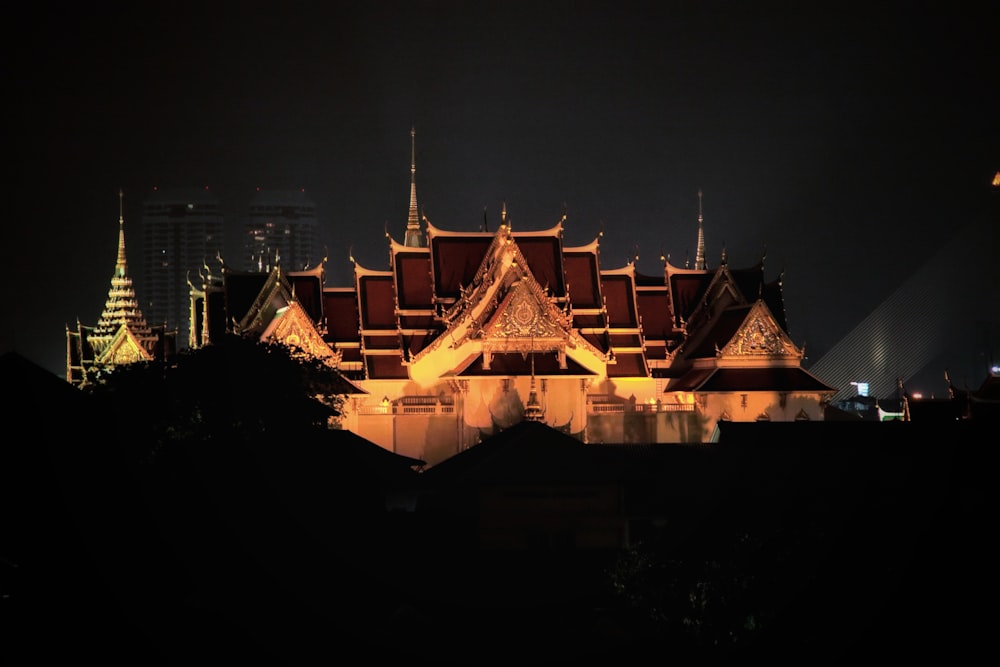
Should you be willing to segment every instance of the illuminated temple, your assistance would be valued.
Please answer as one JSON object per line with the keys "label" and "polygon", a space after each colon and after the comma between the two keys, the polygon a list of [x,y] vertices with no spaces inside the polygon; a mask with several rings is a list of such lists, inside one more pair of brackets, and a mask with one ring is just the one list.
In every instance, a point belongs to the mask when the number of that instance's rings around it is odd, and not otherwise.
{"label": "illuminated temple", "polygon": [[177,330],[168,331],[165,325],[153,326],[148,324],[139,306],[132,279],[128,273],[124,232],[123,193],[119,191],[119,231],[116,263],[103,312],[96,325],[84,325],[77,321],[75,328],[66,327],[66,380],[78,388],[96,381],[102,373],[117,366],[139,362],[172,358],[176,350]]}
{"label": "illuminated temple", "polygon": [[693,267],[665,263],[657,275],[641,275],[633,263],[605,268],[600,263],[600,236],[580,247],[563,244],[565,216],[544,230],[523,231],[512,226],[505,205],[495,231],[459,231],[440,228],[418,213],[413,159],[408,220],[400,243],[388,232],[389,267],[366,267],[354,262],[353,285],[326,286],[323,264],[299,272],[279,266],[253,273],[222,267],[191,284],[192,347],[208,345],[227,332],[280,342],[325,359],[360,389],[346,399],[339,426],[399,454],[421,459],[431,466],[522,420],[540,421],[589,443],[694,443],[714,441],[719,420],[758,421],[821,420],[833,389],[802,367],[803,350],[793,342],[787,330],[780,277],[766,279],[762,260],[743,269],[730,266],[724,253],[720,265],[709,269],[704,256],[703,220],[699,211],[697,256]]}

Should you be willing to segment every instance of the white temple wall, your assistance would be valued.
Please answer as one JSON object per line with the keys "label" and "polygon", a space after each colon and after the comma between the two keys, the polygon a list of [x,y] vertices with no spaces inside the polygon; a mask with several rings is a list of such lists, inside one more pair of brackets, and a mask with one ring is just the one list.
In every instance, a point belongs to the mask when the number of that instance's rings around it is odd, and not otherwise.
{"label": "white temple wall", "polygon": [[733,392],[731,393],[712,393],[702,395],[703,411],[713,422],[723,419],[739,422],[756,421],[760,419],[783,422],[796,420],[802,411],[811,420],[823,420],[823,408],[817,395],[811,394],[784,392]]}
{"label": "white temple wall", "polygon": [[[565,430],[589,443],[712,443],[719,419],[744,422],[767,418],[772,421],[792,421],[804,415],[811,420],[823,420],[823,408],[818,395],[774,392],[741,392],[698,394],[684,393],[658,394],[655,379],[582,380],[578,378],[535,378],[535,391],[546,425]],[[413,382],[373,381],[362,383],[371,394],[348,401],[341,426],[393,452],[422,460],[432,466],[476,444],[482,439],[521,421],[531,393],[532,379],[528,376],[442,381],[431,387],[422,387]]]}

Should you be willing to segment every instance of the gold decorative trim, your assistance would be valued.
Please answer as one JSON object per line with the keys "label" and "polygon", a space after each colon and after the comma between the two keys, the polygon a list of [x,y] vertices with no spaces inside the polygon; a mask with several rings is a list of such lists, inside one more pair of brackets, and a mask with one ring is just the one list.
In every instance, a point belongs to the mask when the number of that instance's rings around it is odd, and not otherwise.
{"label": "gold decorative trim", "polygon": [[718,353],[718,357],[760,357],[764,358],[801,356],[800,351],[781,329],[763,304],[758,302],[732,339]]}
{"label": "gold decorative trim", "polygon": [[322,338],[317,331],[311,320],[298,302],[294,302],[282,311],[271,331],[265,333],[265,337],[269,339],[282,344],[296,352],[304,355],[322,360],[333,368],[339,368],[342,358],[342,350],[334,351]]}

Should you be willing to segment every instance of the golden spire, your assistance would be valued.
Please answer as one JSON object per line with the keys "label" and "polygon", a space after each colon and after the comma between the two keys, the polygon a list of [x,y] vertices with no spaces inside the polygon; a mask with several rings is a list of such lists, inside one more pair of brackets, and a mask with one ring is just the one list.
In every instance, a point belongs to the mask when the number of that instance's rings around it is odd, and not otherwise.
{"label": "golden spire", "polygon": [[126,326],[133,334],[140,338],[149,338],[150,330],[141,312],[132,281],[128,275],[126,259],[124,232],[123,199],[123,192],[120,188],[119,193],[120,204],[119,227],[119,235],[116,264],[104,309],[90,341],[97,352],[121,326]]}
{"label": "golden spire", "polygon": [[698,219],[698,227],[697,248],[695,262],[695,269],[703,270],[706,268],[705,261],[705,247],[703,227],[702,198],[703,194],[701,188],[698,191],[699,206]]}
{"label": "golden spire", "polygon": [[409,209],[408,221],[404,239],[404,245],[410,247],[418,247],[422,246],[420,235],[420,227],[417,202],[415,175],[415,127],[411,127],[411,183]]}
{"label": "golden spire", "polygon": [[119,238],[115,274],[120,277],[125,277],[127,269],[123,226],[124,226],[123,209],[123,190],[119,189]]}

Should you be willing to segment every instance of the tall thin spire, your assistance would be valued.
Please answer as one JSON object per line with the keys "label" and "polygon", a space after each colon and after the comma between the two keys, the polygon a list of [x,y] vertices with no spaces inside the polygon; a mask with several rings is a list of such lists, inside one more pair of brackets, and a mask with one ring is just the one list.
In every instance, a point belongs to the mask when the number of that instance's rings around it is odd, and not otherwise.
{"label": "tall thin spire", "polygon": [[115,273],[118,277],[125,277],[127,272],[124,230],[123,203],[123,190],[119,189],[119,206],[120,210],[119,221],[119,235],[118,248]]}
{"label": "tall thin spire", "polygon": [[116,264],[104,310],[90,339],[91,344],[96,351],[110,341],[110,337],[123,325],[129,328],[133,334],[140,337],[149,337],[149,328],[140,309],[132,281],[127,270],[124,230],[123,201],[123,192],[120,188],[119,193],[120,204],[119,227],[119,235]]}
{"label": "tall thin spire", "polygon": [[415,128],[411,126],[411,183],[408,221],[404,239],[404,245],[410,247],[418,247],[422,246],[420,224],[418,212],[415,176]]}
{"label": "tall thin spire", "polygon": [[705,258],[705,247],[703,225],[702,198],[703,194],[701,188],[698,191],[699,206],[698,219],[698,227],[697,248],[695,262],[695,268],[701,270],[706,269]]}

